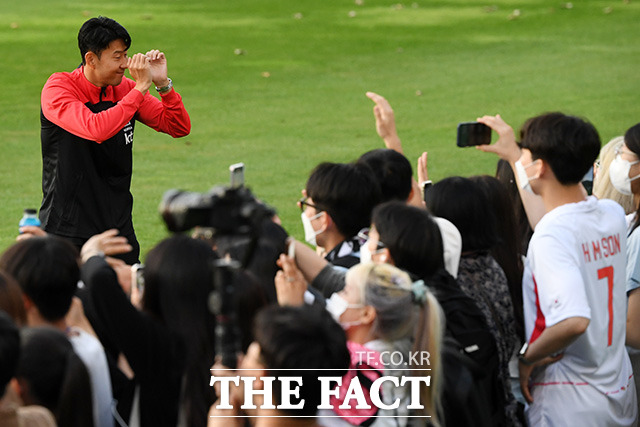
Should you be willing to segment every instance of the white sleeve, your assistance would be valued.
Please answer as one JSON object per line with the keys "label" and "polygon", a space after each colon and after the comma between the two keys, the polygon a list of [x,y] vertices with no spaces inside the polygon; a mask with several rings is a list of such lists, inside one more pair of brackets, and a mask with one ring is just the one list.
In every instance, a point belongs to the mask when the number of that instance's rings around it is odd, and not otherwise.
{"label": "white sleeve", "polygon": [[635,289],[640,287],[640,227],[634,230],[627,240],[627,256],[626,279],[626,293],[630,292]]}
{"label": "white sleeve", "polygon": [[560,236],[544,235],[536,239],[535,251],[531,251],[533,275],[538,292],[540,308],[545,318],[546,328],[554,325],[563,320],[573,317],[591,318],[591,312],[585,289],[585,285],[579,262],[569,246],[561,242]]}

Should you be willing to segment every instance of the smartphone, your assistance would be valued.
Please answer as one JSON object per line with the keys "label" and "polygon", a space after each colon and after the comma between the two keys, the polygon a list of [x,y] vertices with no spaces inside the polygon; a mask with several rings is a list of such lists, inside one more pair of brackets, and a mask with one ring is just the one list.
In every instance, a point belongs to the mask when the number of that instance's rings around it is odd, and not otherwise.
{"label": "smartphone", "polygon": [[464,147],[480,145],[486,145],[491,143],[491,128],[482,123],[476,122],[464,122],[457,125],[457,147]]}
{"label": "smartphone", "polygon": [[293,259],[295,260],[295,242],[293,239],[289,242],[288,251],[288,256]]}
{"label": "smartphone", "polygon": [[232,188],[238,188],[244,186],[245,181],[244,178],[244,163],[237,163],[229,166],[230,174],[230,184]]}
{"label": "smartphone", "polygon": [[144,264],[137,263],[131,266],[132,275],[131,280],[132,278],[132,286],[136,286],[136,287],[141,297],[144,292],[144,279],[143,275],[144,271]]}

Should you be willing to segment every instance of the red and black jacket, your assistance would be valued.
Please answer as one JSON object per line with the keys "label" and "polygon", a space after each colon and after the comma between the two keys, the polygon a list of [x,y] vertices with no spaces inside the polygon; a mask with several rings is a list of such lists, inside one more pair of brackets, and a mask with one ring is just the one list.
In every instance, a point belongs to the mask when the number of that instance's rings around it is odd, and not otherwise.
{"label": "red and black jacket", "polygon": [[118,86],[97,87],[88,81],[81,67],[70,73],[55,73],[49,78],[42,91],[41,104],[41,137],[43,168],[42,188],[43,194],[40,216],[43,228],[48,232],[70,238],[75,244],[80,244],[93,235],[111,228],[118,228],[122,235],[133,235],[131,216],[133,201],[130,189],[132,170],[132,146],[135,121],[139,121],[158,131],[177,137],[189,135],[191,126],[189,116],[184,107],[180,95],[173,90],[161,96],[162,102],[148,93],[144,95],[133,89],[135,82],[125,77]]}

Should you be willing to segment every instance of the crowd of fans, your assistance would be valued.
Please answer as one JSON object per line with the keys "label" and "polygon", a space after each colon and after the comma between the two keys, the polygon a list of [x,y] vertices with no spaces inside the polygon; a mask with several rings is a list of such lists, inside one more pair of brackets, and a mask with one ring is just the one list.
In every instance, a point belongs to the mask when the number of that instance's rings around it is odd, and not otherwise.
{"label": "crowd of fans", "polygon": [[[0,426],[193,426],[260,425],[488,426],[567,425],[636,425],[638,403],[631,365],[640,342],[638,205],[640,192],[640,124],[603,147],[596,163],[600,141],[592,126],[581,119],[556,113],[535,117],[525,124],[518,144],[512,129],[499,116],[479,118],[499,135],[497,143],[479,149],[499,155],[496,176],[449,177],[431,185],[428,177],[426,152],[418,160],[418,181],[402,151],[390,105],[380,95],[368,93],[374,104],[377,131],[387,148],[369,151],[351,163],[320,163],[310,174],[299,203],[306,244],[293,240],[274,218],[261,221],[250,236],[231,242],[212,233],[176,234],[158,243],[146,256],[144,268],[130,266],[117,258],[133,249],[116,230],[106,230],[88,240],[81,249],[32,225],[23,228],[17,242],[0,256]],[[230,394],[211,384],[211,377],[235,376],[235,368],[254,378],[253,389],[266,388],[260,377],[291,375],[293,369],[303,380],[297,397],[306,401],[301,409],[279,408],[283,381],[272,384],[276,403],[242,408],[247,384],[232,384]],[[382,407],[341,407],[353,377],[368,385],[384,375],[397,378],[381,386]],[[564,216],[581,228],[572,234],[592,240],[553,241],[560,213],[572,202],[594,216]],[[332,409],[321,409],[319,373],[346,379],[331,400]],[[431,383],[419,385],[420,408],[410,405],[412,391],[400,378],[419,374],[428,367]],[[616,201],[599,208],[580,181],[594,163],[594,195]],[[590,274],[589,263],[597,261],[601,289],[594,291],[587,279],[576,286],[576,279]],[[603,304],[604,318],[593,304],[592,294]],[[385,360],[384,354],[402,354],[401,360]],[[428,355],[427,366],[410,355]],[[231,346],[224,358],[220,345]]]}

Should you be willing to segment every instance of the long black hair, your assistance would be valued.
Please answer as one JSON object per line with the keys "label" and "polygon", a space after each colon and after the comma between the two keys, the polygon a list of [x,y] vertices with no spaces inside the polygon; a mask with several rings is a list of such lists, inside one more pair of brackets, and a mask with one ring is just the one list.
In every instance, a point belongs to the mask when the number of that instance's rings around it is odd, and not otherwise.
{"label": "long black hair", "polygon": [[489,251],[497,242],[496,228],[497,224],[496,217],[485,194],[479,185],[468,178],[453,176],[444,179],[433,185],[426,194],[425,199],[427,208],[433,215],[447,219],[457,227],[462,237],[462,252]]}
{"label": "long black hair", "polygon": [[146,259],[144,272],[145,288],[142,302],[143,310],[151,314],[165,323],[173,336],[178,337],[176,353],[185,352],[185,369],[183,385],[182,407],[186,416],[187,424],[191,426],[206,426],[208,408],[214,401],[215,395],[212,387],[208,383],[208,378],[205,374],[215,362],[215,318],[208,308],[209,296],[213,288],[213,274],[215,255],[208,243],[182,235],[175,235],[162,241],[149,252]]}
{"label": "long black hair", "polygon": [[428,279],[444,267],[443,245],[441,231],[433,218],[426,210],[398,202],[388,202],[380,205],[375,208],[372,215],[372,222],[380,236],[380,241],[386,246],[396,266],[408,272],[416,278]]}
{"label": "long black hair", "polygon": [[524,267],[520,251],[521,249],[516,228],[515,218],[510,196],[506,187],[496,178],[486,175],[482,175],[469,178],[479,185],[487,197],[495,213],[496,217],[500,219],[500,226],[496,228],[499,244],[493,246],[491,254],[503,270],[506,276],[513,305],[517,334],[524,339],[524,319],[523,308],[522,279]]}
{"label": "long black hair", "polygon": [[532,236],[533,232],[521,199],[513,170],[508,161],[499,158],[496,168],[496,177],[505,187],[511,202],[516,229],[516,235],[519,240],[520,245],[519,249],[519,254],[523,255],[527,254],[529,242]]}

